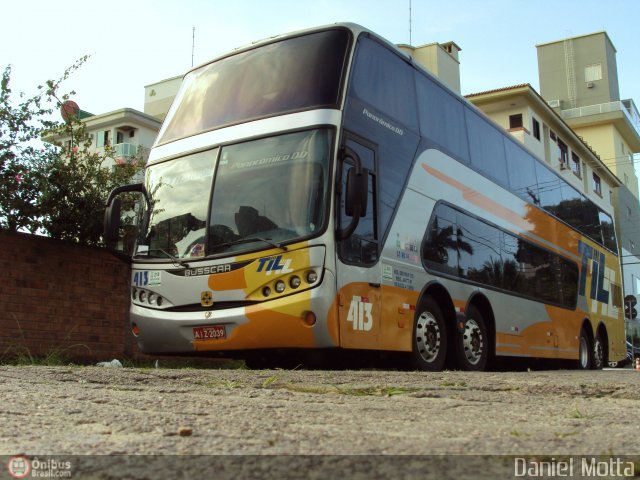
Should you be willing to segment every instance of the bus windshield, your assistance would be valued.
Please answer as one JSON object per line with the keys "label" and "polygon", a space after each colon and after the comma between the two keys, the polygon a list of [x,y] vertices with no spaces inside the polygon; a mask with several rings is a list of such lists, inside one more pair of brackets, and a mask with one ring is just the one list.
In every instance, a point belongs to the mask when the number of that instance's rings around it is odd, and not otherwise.
{"label": "bus windshield", "polygon": [[178,259],[200,257],[228,252],[248,251],[283,244],[318,233],[324,225],[327,199],[331,134],[328,128],[269,137],[197,153],[148,167],[146,189],[150,199],[146,231],[140,242],[148,248],[137,249],[149,258]]}
{"label": "bus windshield", "polygon": [[298,238],[308,237],[319,231],[324,223],[328,182],[330,139],[329,130],[324,129],[311,132],[302,132],[257,140],[223,148],[221,154],[214,187],[208,244],[209,253],[244,250],[267,247],[264,242],[281,244]]}
{"label": "bus windshield", "polygon": [[188,73],[185,77],[159,135],[158,144],[162,144],[225,126],[275,115],[314,108],[337,108],[349,37],[348,30],[334,29],[282,40],[226,57]]}

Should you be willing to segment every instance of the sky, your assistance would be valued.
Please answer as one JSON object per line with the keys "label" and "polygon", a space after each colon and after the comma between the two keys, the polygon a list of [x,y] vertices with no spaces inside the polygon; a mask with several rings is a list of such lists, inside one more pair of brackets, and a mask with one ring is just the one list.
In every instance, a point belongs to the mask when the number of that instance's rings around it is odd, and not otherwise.
{"label": "sky", "polygon": [[529,82],[538,91],[536,44],[606,30],[616,48],[621,99],[631,98],[640,105],[640,0],[454,0],[233,0],[112,0],[100,3],[84,0],[10,0],[2,4],[3,23],[0,29],[0,68],[12,67],[11,84],[14,92],[35,93],[37,86],[49,79],[56,79],[79,58],[88,54],[91,58],[62,85],[62,92],[76,91],[73,98],[83,110],[98,114],[126,107],[143,110],[145,85],[186,73],[193,63],[197,65],[236,48],[267,37],[309,27],[347,21],[365,26],[394,43],[411,43],[416,46],[429,43],[453,41],[460,46],[461,90],[467,94]]}

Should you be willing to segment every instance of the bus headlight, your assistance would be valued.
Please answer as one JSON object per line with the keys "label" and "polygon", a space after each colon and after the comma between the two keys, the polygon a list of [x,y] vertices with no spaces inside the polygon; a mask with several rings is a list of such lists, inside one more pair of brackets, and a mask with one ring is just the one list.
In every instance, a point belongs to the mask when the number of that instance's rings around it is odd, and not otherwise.
{"label": "bus headlight", "polygon": [[285,284],[282,280],[278,280],[275,285],[275,289],[277,293],[283,293],[285,289]]}
{"label": "bus headlight", "polygon": [[307,274],[306,279],[309,284],[311,284],[315,283],[318,279],[318,274],[314,271],[309,271]]}
{"label": "bus headlight", "polygon": [[301,281],[299,277],[294,275],[294,276],[291,277],[289,283],[291,287],[291,288],[296,289],[301,285]]}

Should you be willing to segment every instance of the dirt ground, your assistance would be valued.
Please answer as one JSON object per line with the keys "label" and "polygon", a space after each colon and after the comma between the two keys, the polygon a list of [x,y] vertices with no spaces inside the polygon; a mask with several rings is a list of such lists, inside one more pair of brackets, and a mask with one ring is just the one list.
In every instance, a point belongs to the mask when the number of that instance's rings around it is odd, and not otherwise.
{"label": "dirt ground", "polygon": [[[4,464],[19,453],[34,458],[72,459],[73,478],[200,478],[201,473],[214,471],[216,478],[326,478],[325,469],[340,469],[344,478],[516,478],[515,458],[524,457],[524,468],[575,456],[615,456],[632,461],[640,460],[640,373],[628,368],[588,372],[566,370],[475,373],[449,371],[434,373],[371,370],[343,371],[256,370],[11,366],[0,366],[0,453]],[[0,478],[9,478],[3,468]],[[640,475],[640,462],[634,472]]]}

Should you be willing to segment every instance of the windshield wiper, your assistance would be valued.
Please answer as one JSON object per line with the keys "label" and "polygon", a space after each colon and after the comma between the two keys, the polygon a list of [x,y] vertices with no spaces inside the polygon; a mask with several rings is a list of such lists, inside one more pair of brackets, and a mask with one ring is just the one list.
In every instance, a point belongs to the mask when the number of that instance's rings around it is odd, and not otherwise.
{"label": "windshield wiper", "polygon": [[148,256],[151,252],[159,252],[167,256],[176,267],[188,268],[188,264],[185,263],[184,264],[182,260],[178,259],[169,253],[164,250],[159,248],[154,248],[156,249],[150,249],[146,252]]}
{"label": "windshield wiper", "polygon": [[288,248],[284,245],[277,243],[273,242],[270,238],[266,238],[254,236],[254,237],[243,238],[232,241],[226,242],[212,246],[216,250],[220,248],[239,244],[255,242],[259,241],[288,252]]}

